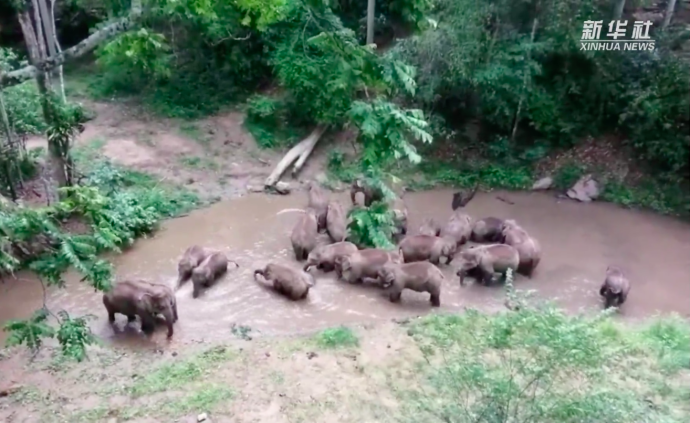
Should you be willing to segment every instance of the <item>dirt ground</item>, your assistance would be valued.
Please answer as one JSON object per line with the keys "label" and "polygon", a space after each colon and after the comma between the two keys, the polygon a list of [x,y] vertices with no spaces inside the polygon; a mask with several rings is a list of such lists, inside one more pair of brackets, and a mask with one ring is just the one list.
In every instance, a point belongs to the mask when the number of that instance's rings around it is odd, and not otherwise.
{"label": "dirt ground", "polygon": [[[263,189],[263,182],[285,152],[259,148],[251,135],[243,126],[245,115],[237,110],[229,110],[201,120],[194,121],[154,118],[148,115],[135,104],[120,101],[110,103],[81,100],[88,108],[96,113],[95,118],[85,124],[86,128],[76,141],[77,146],[95,149],[114,162],[138,170],[159,176],[164,181],[184,185],[209,199],[229,199],[250,191],[259,191]],[[282,179],[297,190],[305,181],[316,178],[323,181],[329,151],[336,147],[345,152],[351,152],[353,147],[348,132],[335,134],[327,133],[317,146],[297,178],[293,180],[288,169]],[[27,140],[27,148],[46,147],[45,137],[32,137]]]}
{"label": "dirt ground", "polygon": [[392,421],[397,402],[395,392],[398,386],[409,387],[411,367],[421,355],[415,343],[397,323],[354,330],[360,345],[323,345],[315,337],[239,340],[231,345],[202,345],[179,352],[159,349],[137,350],[102,347],[91,349],[88,362],[79,364],[59,361],[57,349],[45,348],[32,363],[25,349],[0,360],[0,373],[4,376],[1,388],[9,396],[0,399],[0,421],[11,423],[26,422],[159,422],[163,421],[194,422],[205,412],[208,422],[319,422]]}

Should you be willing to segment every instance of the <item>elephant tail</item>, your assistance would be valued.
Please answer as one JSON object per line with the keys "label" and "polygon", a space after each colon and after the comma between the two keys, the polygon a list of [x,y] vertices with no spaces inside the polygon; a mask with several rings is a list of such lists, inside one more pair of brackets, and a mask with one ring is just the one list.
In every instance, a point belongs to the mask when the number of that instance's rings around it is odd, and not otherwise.
{"label": "elephant tail", "polygon": [[236,268],[239,268],[240,266],[236,261],[232,260],[228,260],[229,263],[231,263],[235,264]]}

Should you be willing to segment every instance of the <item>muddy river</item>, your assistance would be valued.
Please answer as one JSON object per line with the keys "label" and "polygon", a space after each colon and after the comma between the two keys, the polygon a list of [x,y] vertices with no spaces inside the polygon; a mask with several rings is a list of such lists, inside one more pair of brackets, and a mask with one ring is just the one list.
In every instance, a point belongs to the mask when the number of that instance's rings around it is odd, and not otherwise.
{"label": "muddy river", "polygon": [[[241,267],[237,269],[231,264],[226,276],[195,300],[191,296],[191,281],[177,292],[180,319],[175,328],[173,343],[216,341],[234,337],[232,325],[245,325],[262,334],[282,334],[313,330],[339,324],[371,322],[431,312],[427,295],[404,291],[401,304],[390,304],[377,287],[345,285],[314,269],[317,282],[306,302],[291,302],[258,286],[252,279],[252,270],[270,260],[293,260],[289,236],[299,213],[289,212],[277,215],[280,210],[303,207],[307,194],[297,193],[290,196],[251,195],[196,211],[188,216],[168,221],[154,237],[142,240],[124,254],[113,257],[118,278],[139,277],[172,285],[176,280],[176,261],[187,246],[197,243],[222,250]],[[479,193],[466,209],[475,218],[490,216],[516,219],[542,243],[543,258],[532,280],[517,276],[516,288],[537,290],[539,296],[552,299],[566,309],[573,312],[601,307],[597,291],[608,264],[620,265],[628,274],[634,287],[618,318],[637,319],[658,313],[675,312],[690,316],[690,226],[675,220],[647,213],[625,210],[610,204],[581,204],[539,193],[499,193],[516,204],[511,205],[496,199],[497,193]],[[116,332],[110,327],[100,294],[79,282],[75,274],[68,274],[68,288],[51,290],[47,295],[47,303],[53,311],[64,309],[74,315],[93,314],[92,328],[98,336],[117,343],[145,343],[137,333],[138,323],[124,329],[126,318],[118,314]],[[442,291],[440,311],[458,311],[468,306],[490,311],[503,307],[503,289],[471,285],[461,288],[449,267],[441,265],[449,279]],[[41,305],[43,296],[40,284],[27,273],[0,285],[0,323],[12,318],[24,318]],[[444,220],[450,215],[451,189],[406,194],[405,199],[410,212],[410,232],[415,231],[424,217],[431,216]],[[158,330],[153,342],[163,342],[166,330]],[[335,195],[349,206],[349,199],[344,193]],[[5,333],[0,333],[0,342],[4,342]]]}

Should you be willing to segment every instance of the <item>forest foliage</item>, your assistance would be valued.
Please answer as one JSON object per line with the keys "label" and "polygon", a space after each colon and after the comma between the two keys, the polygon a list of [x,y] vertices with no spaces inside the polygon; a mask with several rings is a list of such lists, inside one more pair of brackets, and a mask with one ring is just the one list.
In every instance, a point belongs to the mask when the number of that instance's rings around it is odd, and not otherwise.
{"label": "forest foliage", "polygon": [[[367,1],[291,0],[216,2],[193,0],[153,0],[144,2],[145,12],[136,27],[100,46],[95,53],[98,72],[90,76],[92,95],[137,95],[155,110],[176,117],[197,117],[248,97],[249,123],[263,132],[256,138],[266,146],[280,145],[278,131],[293,139],[320,123],[335,129],[356,126],[363,149],[354,173],[379,184],[388,168],[404,159],[411,165],[421,164],[420,150],[429,148],[433,137],[460,144],[467,141],[454,135],[469,122],[479,122],[482,130],[475,147],[492,162],[480,169],[482,178],[508,180],[513,187],[525,185],[532,175],[526,169],[553,150],[572,147],[584,137],[614,132],[624,133],[638,160],[663,184],[683,188],[690,182],[690,124],[690,68],[671,51],[684,35],[674,30],[651,32],[658,45],[654,52],[582,52],[579,47],[583,21],[611,16],[611,1],[599,0],[492,0],[481,2],[462,0],[397,0],[377,3],[377,34],[382,40],[413,31],[417,33],[382,52],[362,43]],[[8,271],[27,265],[50,283],[60,283],[62,270],[74,265],[96,289],[106,289],[112,277],[111,265],[95,256],[101,250],[116,250],[155,228],[156,222],[186,202],[146,184],[119,191],[112,190],[132,182],[127,173],[106,164],[80,184],[62,189],[62,202],[44,209],[20,208],[1,212],[0,236],[4,243],[1,265]],[[32,81],[3,90],[11,126],[16,133],[56,132],[56,121],[49,126],[41,116],[41,103]],[[61,11],[59,34],[75,33],[74,22],[95,27],[128,13],[129,2],[70,0]],[[358,217],[355,230],[372,245],[388,245],[392,214],[380,203]],[[79,215],[92,227],[88,236],[62,232],[59,221]],[[40,236],[47,251],[18,258],[16,248]],[[23,66],[18,54],[3,47],[0,62],[5,72]],[[438,175],[454,182],[471,182],[437,169]],[[70,138],[74,124],[61,129]]]}

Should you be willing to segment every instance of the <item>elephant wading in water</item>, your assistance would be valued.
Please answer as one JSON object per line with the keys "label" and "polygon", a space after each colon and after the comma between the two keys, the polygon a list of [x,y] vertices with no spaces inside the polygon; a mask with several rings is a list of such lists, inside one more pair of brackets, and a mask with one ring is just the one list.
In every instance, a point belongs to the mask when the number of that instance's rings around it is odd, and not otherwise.
{"label": "elephant wading in water", "polygon": [[515,247],[519,254],[520,258],[520,264],[517,271],[529,277],[531,277],[541,258],[541,247],[538,241],[532,237],[514,220],[505,220],[503,223],[502,236],[503,234],[503,243]]}
{"label": "elephant wading in water", "polygon": [[397,243],[401,241],[405,237],[407,233],[408,221],[408,211],[403,199],[402,198],[396,197],[389,205],[390,209],[393,214],[393,219],[395,223],[395,231],[393,234],[393,240]]}
{"label": "elephant wading in water", "polygon": [[329,272],[335,270],[335,260],[340,256],[357,252],[358,248],[352,243],[345,241],[327,245],[318,246],[308,255],[307,262],[302,270],[309,272],[310,268],[314,266],[325,272]]}
{"label": "elephant wading in water", "polygon": [[504,278],[508,269],[516,273],[520,260],[518,251],[513,246],[502,244],[493,244],[477,246],[461,251],[460,256],[462,260],[461,265],[457,273],[461,286],[465,285],[465,276],[469,276],[473,277],[480,283],[486,286],[490,284],[493,280],[495,273],[500,273]]}
{"label": "elephant wading in water", "polygon": [[[308,295],[310,288],[315,285],[314,278],[309,274],[301,270],[286,265],[274,263],[270,263],[264,268],[254,270],[254,279],[266,287],[270,288],[294,301],[305,299]],[[257,278],[257,275],[261,275],[263,279]]]}
{"label": "elephant wading in water", "polygon": [[307,259],[309,254],[317,245],[318,227],[316,212],[312,209],[307,209],[300,217],[291,234],[291,242],[295,256],[297,261],[302,261]]}
{"label": "elephant wading in water", "polygon": [[187,249],[178,263],[178,278],[176,286],[176,289],[179,289],[181,285],[191,277],[192,271],[204,261],[212,252],[205,248],[198,245],[194,245],[187,248]]}
{"label": "elephant wading in water", "polygon": [[600,296],[605,300],[605,308],[609,308],[613,306],[620,307],[627,299],[630,289],[630,283],[627,277],[623,273],[621,269],[615,266],[609,266],[606,271],[606,277],[599,291]]}
{"label": "elephant wading in water", "polygon": [[371,186],[361,179],[356,179],[352,184],[350,190],[350,197],[353,205],[368,207],[375,201],[381,201],[385,198],[383,192],[379,189]]}
{"label": "elephant wading in water", "polygon": [[327,231],[330,238],[334,243],[345,241],[347,234],[347,220],[345,211],[341,203],[336,201],[333,201],[328,204],[327,210],[326,221]]}
{"label": "elephant wading in water", "polygon": [[403,262],[399,252],[376,249],[364,249],[345,255],[338,256],[335,261],[335,267],[338,277],[350,283],[361,283],[366,278],[379,280],[379,271],[384,264],[389,263],[393,263],[402,264]]}
{"label": "elephant wading in water", "polygon": [[386,263],[379,271],[379,277],[383,284],[390,285],[390,295],[389,297],[391,302],[400,302],[402,291],[408,289],[418,292],[428,292],[430,295],[430,301],[433,307],[440,307],[440,294],[442,285],[445,278],[442,272],[434,265],[428,262],[416,262],[402,264]]}
{"label": "elephant wading in water", "polygon": [[433,218],[425,218],[419,228],[418,233],[419,235],[440,236],[441,231],[441,227],[440,223]]}
{"label": "elephant wading in water", "polygon": [[462,211],[468,202],[472,200],[478,190],[478,186],[474,186],[476,187],[469,193],[462,191],[457,192],[453,195],[452,204],[453,213],[445,224],[441,229],[440,234],[441,237],[448,238],[455,240],[457,247],[469,241],[472,233],[472,220],[470,216]]}
{"label": "elephant wading in water", "polygon": [[[197,298],[201,292],[202,288],[207,288],[220,277],[227,272],[228,263],[229,261],[225,255],[220,252],[216,252],[207,257],[199,266],[192,271],[193,293],[193,298]],[[234,261],[230,261],[238,267],[240,266]]]}
{"label": "elephant wading in water", "polygon": [[178,319],[176,298],[172,289],[166,285],[152,283],[142,280],[125,280],[116,284],[111,291],[103,295],[103,303],[108,313],[109,323],[114,324],[116,312],[127,316],[129,322],[133,322],[138,315],[141,322],[141,331],[148,335],[152,334],[155,328],[155,316],[159,314],[163,315],[166,321],[168,339],[173,336],[173,325]]}
{"label": "elephant wading in water", "polygon": [[472,225],[471,241],[480,243],[483,242],[498,243],[502,241],[503,220],[493,217],[488,217],[477,221]]}
{"label": "elephant wading in water", "polygon": [[308,208],[314,210],[317,222],[317,232],[323,232],[327,230],[327,208],[328,210],[329,197],[325,190],[316,182],[312,181],[309,185],[308,196]]}
{"label": "elephant wading in water", "polygon": [[429,261],[434,264],[439,264],[442,257],[446,257],[446,263],[449,264],[453,259],[457,251],[457,246],[454,239],[449,238],[445,238],[427,235],[412,235],[400,242],[399,249],[405,263],[421,261]]}

